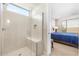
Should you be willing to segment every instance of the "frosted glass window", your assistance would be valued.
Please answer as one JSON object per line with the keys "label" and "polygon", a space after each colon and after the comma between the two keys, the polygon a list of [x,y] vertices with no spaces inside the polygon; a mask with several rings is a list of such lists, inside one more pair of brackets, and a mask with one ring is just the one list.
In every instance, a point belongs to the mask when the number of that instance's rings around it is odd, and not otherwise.
{"label": "frosted glass window", "polygon": [[79,27],[79,19],[76,19],[72,20],[68,20],[67,22],[67,26],[68,28],[73,27]]}
{"label": "frosted glass window", "polygon": [[29,13],[30,11],[26,9],[20,7],[13,4],[8,4],[7,6],[7,10],[13,12],[17,13],[22,15],[29,16]]}

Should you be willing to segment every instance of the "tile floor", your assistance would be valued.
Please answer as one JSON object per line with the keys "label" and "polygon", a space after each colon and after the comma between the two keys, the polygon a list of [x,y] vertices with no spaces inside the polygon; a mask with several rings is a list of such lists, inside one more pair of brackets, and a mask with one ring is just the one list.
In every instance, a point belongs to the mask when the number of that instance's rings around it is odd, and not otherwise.
{"label": "tile floor", "polygon": [[10,53],[4,55],[7,56],[34,56],[36,54],[29,49],[30,48],[25,47],[20,49],[19,49]]}

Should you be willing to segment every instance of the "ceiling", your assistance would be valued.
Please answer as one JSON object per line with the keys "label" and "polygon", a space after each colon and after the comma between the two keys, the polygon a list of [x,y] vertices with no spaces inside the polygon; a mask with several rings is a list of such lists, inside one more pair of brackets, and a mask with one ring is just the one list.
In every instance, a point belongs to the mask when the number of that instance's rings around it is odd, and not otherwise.
{"label": "ceiling", "polygon": [[52,3],[51,5],[50,3],[51,9],[51,13],[53,18],[62,18],[71,16],[78,15],[79,15],[79,4],[77,3]]}

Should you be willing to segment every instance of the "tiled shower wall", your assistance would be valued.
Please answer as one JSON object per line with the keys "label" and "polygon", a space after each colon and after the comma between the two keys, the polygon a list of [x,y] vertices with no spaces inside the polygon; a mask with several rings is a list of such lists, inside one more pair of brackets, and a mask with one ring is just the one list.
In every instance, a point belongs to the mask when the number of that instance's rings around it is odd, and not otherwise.
{"label": "tiled shower wall", "polygon": [[[31,23],[30,25],[31,17],[30,16],[26,17],[28,16],[19,15],[19,14],[8,11],[4,10],[3,17],[3,19],[0,18],[0,20],[3,20],[3,25],[0,25],[5,28],[6,28],[6,31],[2,32],[4,33],[3,38],[4,39],[1,39],[1,37],[0,38],[0,40],[1,40],[3,41],[3,45],[2,43],[3,49],[2,47],[3,52],[2,50],[3,55],[4,55],[11,52],[21,48],[26,47],[26,37],[30,36],[31,28]],[[8,24],[5,22],[8,20],[10,20],[10,23]],[[1,41],[0,41],[0,53],[1,51]],[[1,31],[0,30],[0,37],[1,36]],[[0,23],[1,23],[1,22],[0,21]]]}

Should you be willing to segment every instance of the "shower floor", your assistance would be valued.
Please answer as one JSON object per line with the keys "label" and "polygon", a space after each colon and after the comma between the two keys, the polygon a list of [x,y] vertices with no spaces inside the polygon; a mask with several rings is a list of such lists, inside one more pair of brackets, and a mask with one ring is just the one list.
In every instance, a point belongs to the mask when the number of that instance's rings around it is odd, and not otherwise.
{"label": "shower floor", "polygon": [[4,55],[7,56],[35,56],[35,53],[30,50],[29,48],[25,47],[20,49],[19,49],[10,53]]}

